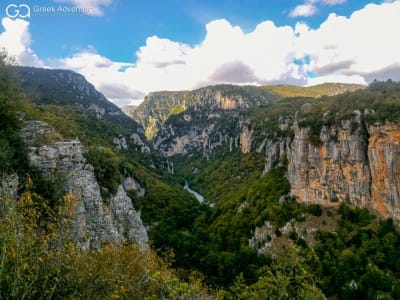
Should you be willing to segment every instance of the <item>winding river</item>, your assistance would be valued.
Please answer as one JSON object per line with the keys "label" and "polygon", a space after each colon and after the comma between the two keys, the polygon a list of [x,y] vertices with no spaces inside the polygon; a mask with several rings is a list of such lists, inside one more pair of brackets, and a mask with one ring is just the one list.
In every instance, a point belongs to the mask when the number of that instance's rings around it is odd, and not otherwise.
{"label": "winding river", "polygon": [[194,191],[191,189],[190,188],[186,179],[185,182],[184,189],[188,191],[190,193],[194,195],[197,200],[201,203],[205,202],[204,201],[204,197],[195,191]]}

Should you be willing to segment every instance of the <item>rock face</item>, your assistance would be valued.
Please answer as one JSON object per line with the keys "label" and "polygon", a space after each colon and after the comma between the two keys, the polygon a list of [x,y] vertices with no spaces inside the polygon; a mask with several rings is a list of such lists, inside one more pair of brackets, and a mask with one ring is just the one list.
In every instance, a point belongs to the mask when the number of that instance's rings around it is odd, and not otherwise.
{"label": "rock face", "polygon": [[261,152],[265,146],[266,156],[264,174],[278,164],[287,164],[287,177],[291,186],[291,194],[300,201],[308,203],[316,203],[328,206],[337,205],[344,202],[353,206],[370,208],[383,217],[392,217],[398,224],[400,220],[400,209],[399,205],[400,187],[400,126],[396,124],[382,124],[366,125],[359,116],[352,120],[342,120],[340,126],[322,127],[319,136],[321,143],[315,146],[309,141],[310,129],[306,127],[300,127],[295,121],[292,126],[294,134],[293,139],[280,137],[277,141],[265,140],[257,150]]}
{"label": "rock face", "polygon": [[24,127],[21,131],[21,137],[27,145],[29,151],[28,156],[31,165],[38,167],[44,174],[55,176],[61,176],[65,178],[65,192],[71,192],[80,200],[76,211],[75,234],[80,248],[99,248],[104,243],[110,242],[121,243],[127,240],[137,243],[143,248],[147,247],[148,236],[139,215],[135,210],[130,199],[126,194],[126,190],[137,190],[139,195],[143,193],[140,186],[131,178],[127,178],[119,187],[117,193],[109,199],[102,199],[99,185],[95,177],[93,166],[87,163],[82,153],[83,147],[79,140],[66,140],[52,141],[51,144],[41,145],[49,134],[53,134],[54,130],[46,123],[37,121],[24,122]]}
{"label": "rock face", "polygon": [[187,155],[196,152],[207,157],[225,145],[229,146],[229,152],[239,147],[245,152],[251,152],[252,136],[252,126],[241,126],[248,122],[244,112],[249,108],[268,104],[276,100],[278,96],[254,87],[243,87],[222,85],[203,88],[190,92],[169,92],[151,93],[140,107],[135,110],[134,117],[146,130],[147,134],[150,129],[154,148],[164,156]]}
{"label": "rock face", "polygon": [[0,197],[4,197],[14,199],[16,199],[18,194],[19,179],[18,174],[14,173],[15,174],[8,175],[0,179]]}
{"label": "rock face", "polygon": [[371,176],[371,185],[370,190],[371,194],[372,206],[383,216],[388,217],[392,217],[398,221],[400,220],[400,209],[399,205],[400,185],[400,126],[395,124],[377,124],[368,127],[368,132],[370,136],[368,146],[368,157]]}
{"label": "rock face", "polygon": [[315,203],[319,203],[323,202],[329,204],[347,201],[356,206],[365,206],[369,204],[370,200],[369,188],[370,184],[370,171],[368,166],[367,149],[367,143],[359,126],[353,133],[350,127],[350,121],[343,121],[340,128],[329,129],[325,127],[321,130],[320,137],[322,144],[321,146],[314,146],[309,142],[309,128],[299,128],[295,123],[294,128],[295,137],[292,142],[288,145],[287,150],[288,169],[287,176],[290,181],[293,195],[305,202]]}

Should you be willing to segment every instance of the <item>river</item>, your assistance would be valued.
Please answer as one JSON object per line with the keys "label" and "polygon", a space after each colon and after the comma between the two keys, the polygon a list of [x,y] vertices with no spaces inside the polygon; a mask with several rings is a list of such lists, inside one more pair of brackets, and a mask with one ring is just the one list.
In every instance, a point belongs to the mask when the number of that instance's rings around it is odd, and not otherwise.
{"label": "river", "polygon": [[204,201],[204,197],[195,191],[194,191],[191,189],[190,188],[186,179],[185,182],[184,189],[188,191],[190,193],[194,195],[197,200],[201,203],[205,202]]}

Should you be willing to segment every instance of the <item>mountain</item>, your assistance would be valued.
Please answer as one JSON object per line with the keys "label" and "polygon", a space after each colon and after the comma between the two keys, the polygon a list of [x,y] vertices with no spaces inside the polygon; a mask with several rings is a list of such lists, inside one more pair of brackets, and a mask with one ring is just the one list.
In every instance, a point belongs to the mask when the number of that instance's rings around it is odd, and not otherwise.
{"label": "mountain", "polygon": [[[279,96],[268,91],[265,91],[256,87],[250,86],[218,85],[202,88],[194,91],[172,92],[159,92],[151,93],[145,97],[144,102],[132,113],[132,118],[142,125],[149,140],[152,140],[161,128],[166,120],[171,117],[189,109],[198,112],[200,118],[206,117],[226,112],[246,109],[253,106],[264,105],[281,98]],[[202,111],[205,114],[201,115]]]}
{"label": "mountain", "polygon": [[129,118],[115,105],[106,99],[104,95],[99,92],[81,75],[68,70],[62,70],[44,69],[25,67],[14,67],[14,71],[24,92],[30,96],[33,103],[44,105],[52,105],[60,107],[71,107],[85,109],[92,111],[96,114],[97,119],[104,119],[119,127],[120,130],[126,130],[137,133],[143,141],[145,141],[141,127]]}

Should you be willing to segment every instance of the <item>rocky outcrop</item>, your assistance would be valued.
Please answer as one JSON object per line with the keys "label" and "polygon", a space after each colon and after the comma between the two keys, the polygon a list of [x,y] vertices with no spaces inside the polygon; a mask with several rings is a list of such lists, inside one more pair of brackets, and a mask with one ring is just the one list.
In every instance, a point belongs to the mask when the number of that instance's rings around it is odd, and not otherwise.
{"label": "rocky outcrop", "polygon": [[18,174],[14,173],[10,175],[4,175],[3,178],[0,178],[0,197],[8,198],[12,199],[16,199],[18,195],[19,179],[19,178]]}
{"label": "rocky outcrop", "polygon": [[[125,239],[136,242],[140,246],[143,248],[147,248],[147,233],[144,227],[139,214],[134,208],[132,204],[132,200],[127,196],[125,188],[126,184],[119,186],[116,194],[110,198],[110,202],[109,207],[111,213],[105,214],[105,218],[109,218],[112,220],[114,228],[116,228],[118,233],[117,240],[124,241]],[[140,188],[139,195],[143,195],[144,193],[143,189]],[[132,178],[128,178],[124,181],[132,181]]]}
{"label": "rocky outcrop", "polygon": [[351,121],[342,121],[341,128],[331,128],[323,127],[320,134],[322,145],[316,146],[309,142],[309,128],[300,128],[295,123],[294,128],[295,135],[293,140],[287,147],[287,152],[288,168],[287,177],[291,185],[291,190],[293,195],[302,201],[309,203],[318,203],[331,204],[344,202],[348,202],[355,206],[367,206],[370,201],[370,195],[369,191],[370,181],[370,171],[368,166],[367,149],[368,145],[360,126],[352,133]]}
{"label": "rocky outcrop", "polygon": [[371,184],[370,188],[372,207],[384,217],[392,217],[399,222],[400,218],[399,196],[400,194],[400,125],[388,123],[386,124],[376,124],[368,126],[368,132],[370,136],[368,146],[368,158],[371,177]]}
{"label": "rocky outcrop", "polygon": [[118,150],[124,150],[128,149],[127,143],[125,137],[116,137],[113,139],[113,143]]}
{"label": "rocky outcrop", "polygon": [[356,110],[354,119],[348,120],[342,120],[340,126],[322,127],[319,134],[320,143],[316,145],[310,142],[310,127],[300,127],[296,121],[292,125],[294,138],[278,138],[274,140],[265,139],[257,149],[260,153],[265,146],[266,156],[264,174],[277,165],[287,164],[287,177],[291,186],[291,194],[301,202],[321,204],[327,206],[335,206],[344,202],[356,207],[365,207],[374,211],[383,217],[391,217],[400,224],[400,209],[399,205],[400,187],[400,126],[392,123],[368,125],[363,121],[363,114]]}
{"label": "rocky outcrop", "polygon": [[99,248],[104,243],[114,242],[121,243],[127,240],[134,242],[145,248],[147,244],[148,237],[139,215],[135,210],[132,204],[132,200],[126,194],[125,190],[137,190],[139,195],[144,195],[141,187],[131,178],[126,178],[119,187],[117,193],[108,199],[103,199],[100,191],[100,187],[95,177],[93,166],[87,163],[83,155],[83,147],[79,140],[65,140],[53,141],[49,144],[41,145],[41,141],[46,140],[47,134],[53,134],[54,130],[47,123],[36,121],[29,121],[25,123],[20,135],[28,146],[28,155],[30,164],[38,168],[48,176],[62,176],[65,180],[64,191],[73,193],[79,200],[74,227],[74,232],[80,247],[84,249],[89,248]]}
{"label": "rocky outcrop", "polygon": [[245,125],[242,130],[240,136],[240,144],[242,153],[249,153],[251,150],[252,137],[253,131],[249,129],[247,125]]}
{"label": "rocky outcrop", "polygon": [[130,139],[133,144],[139,147],[140,147],[140,152],[143,153],[150,153],[150,148],[144,143],[140,137],[140,135],[136,133],[134,133],[130,135]]}

